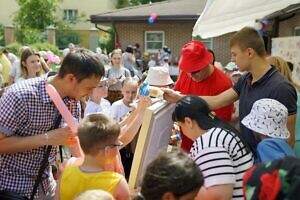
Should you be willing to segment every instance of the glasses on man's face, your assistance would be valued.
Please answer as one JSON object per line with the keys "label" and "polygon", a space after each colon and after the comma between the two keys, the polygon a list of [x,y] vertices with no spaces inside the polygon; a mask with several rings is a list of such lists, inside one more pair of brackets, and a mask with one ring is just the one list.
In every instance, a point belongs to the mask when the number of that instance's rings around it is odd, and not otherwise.
{"label": "glasses on man's face", "polygon": [[110,144],[100,148],[100,150],[104,152],[108,150],[108,149],[112,149],[117,147],[119,151],[123,146],[123,143],[120,141],[118,141],[118,142],[114,144]]}

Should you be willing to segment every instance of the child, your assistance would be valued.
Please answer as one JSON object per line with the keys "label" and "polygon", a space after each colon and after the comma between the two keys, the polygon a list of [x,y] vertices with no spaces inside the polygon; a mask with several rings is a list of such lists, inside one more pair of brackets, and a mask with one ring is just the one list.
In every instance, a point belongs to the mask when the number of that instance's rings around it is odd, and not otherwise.
{"label": "child", "polygon": [[166,152],[162,153],[147,166],[145,174],[142,183],[141,187],[141,191],[136,199],[138,200],[165,199],[194,199],[196,196],[199,190],[204,183],[204,179],[202,174],[197,165],[183,152],[179,150],[175,150],[171,152]]}
{"label": "child", "polygon": [[[111,117],[113,117],[117,122],[121,122],[121,125],[123,125],[127,122],[123,121],[122,121],[125,117],[131,110],[131,106],[130,105],[136,97],[137,95],[138,86],[138,82],[134,79],[130,78],[125,78],[125,79],[122,84],[122,90],[123,98],[113,103],[111,109]],[[124,166],[125,178],[129,178],[130,171],[133,158],[133,151],[135,150],[131,150],[130,144],[120,151],[122,162],[123,168]],[[136,130],[135,135],[137,132]]]}
{"label": "child", "polygon": [[123,98],[113,103],[111,109],[111,117],[117,121],[118,122],[120,122],[131,109],[130,105],[136,97],[137,95],[138,86],[138,82],[134,79],[130,78],[125,78],[125,79],[122,84],[122,90]]}
{"label": "child", "polygon": [[90,96],[90,99],[87,101],[85,110],[84,112],[84,116],[94,113],[98,113],[100,112],[105,114],[109,116],[110,114],[111,105],[109,101],[103,98],[106,98],[108,94],[108,87],[107,78],[103,78],[99,83],[96,88],[94,88]]}
{"label": "child", "polygon": [[123,176],[114,172],[104,170],[106,163],[110,162],[117,156],[118,148],[122,146],[122,144],[118,139],[120,132],[120,125],[112,119],[100,113],[98,114],[91,114],[85,117],[79,126],[78,133],[80,144],[85,154],[84,163],[80,166],[67,166],[62,175],[59,185],[59,195],[61,200],[65,200],[74,199],[79,194],[84,191],[92,189],[102,189],[112,194],[117,199],[129,199],[129,188]]}
{"label": "child", "polygon": [[290,133],[287,128],[287,124],[288,112],[287,108],[282,104],[276,100],[272,99],[265,98],[256,101],[253,106],[249,114],[242,120],[242,124],[251,130],[252,130],[256,138],[259,142],[257,146],[256,151],[257,157],[256,162],[267,162],[271,161],[288,156],[295,156],[294,152],[289,145],[286,140],[290,138]]}
{"label": "child", "polygon": [[109,193],[105,191],[97,189],[98,190],[88,190],[84,192],[83,192],[78,196],[73,200],[114,200],[113,196]]}

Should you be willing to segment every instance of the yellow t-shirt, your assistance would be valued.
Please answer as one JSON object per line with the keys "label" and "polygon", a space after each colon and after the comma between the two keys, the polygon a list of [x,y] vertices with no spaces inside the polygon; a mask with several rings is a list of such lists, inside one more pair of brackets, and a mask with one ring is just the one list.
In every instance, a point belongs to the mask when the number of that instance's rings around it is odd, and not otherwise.
{"label": "yellow t-shirt", "polygon": [[2,71],[3,79],[3,83],[8,83],[10,70],[11,70],[11,64],[9,60],[5,55],[6,54],[0,53],[0,62],[2,65]]}
{"label": "yellow t-shirt", "polygon": [[82,192],[87,190],[96,189],[101,189],[110,193],[114,196],[115,190],[123,176],[119,174],[114,172],[106,171],[95,173],[86,173],[81,171],[78,166],[67,166],[63,172],[60,184],[60,200],[69,200],[73,199]]}

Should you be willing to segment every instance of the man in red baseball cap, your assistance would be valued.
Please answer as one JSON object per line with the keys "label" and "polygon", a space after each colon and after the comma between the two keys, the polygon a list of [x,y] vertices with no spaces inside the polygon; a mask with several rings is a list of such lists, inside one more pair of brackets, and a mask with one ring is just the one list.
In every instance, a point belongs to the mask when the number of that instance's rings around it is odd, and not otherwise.
{"label": "man in red baseball cap", "polygon": [[[173,89],[179,91],[183,94],[195,95],[200,96],[215,96],[232,87],[232,83],[230,79],[220,70],[212,64],[213,57],[211,53],[207,49],[201,41],[193,40],[183,46],[181,53],[181,57],[179,61],[180,72],[181,71],[175,86]],[[232,116],[233,108],[233,104],[230,104],[225,107],[215,110],[214,111],[218,117],[226,121],[230,121]],[[191,147],[193,142],[183,134],[182,139],[182,143],[181,147],[186,151],[189,151]]]}

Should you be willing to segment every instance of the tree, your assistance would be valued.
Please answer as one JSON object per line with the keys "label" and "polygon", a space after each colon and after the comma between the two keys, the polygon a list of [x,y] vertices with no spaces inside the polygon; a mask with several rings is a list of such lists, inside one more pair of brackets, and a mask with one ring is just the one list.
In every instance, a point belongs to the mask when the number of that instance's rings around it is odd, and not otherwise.
{"label": "tree", "polygon": [[15,17],[14,20],[21,28],[30,28],[40,30],[44,30],[47,26],[54,25],[57,23],[56,12],[58,6],[59,0],[17,0],[18,5],[19,4],[20,8]]}
{"label": "tree", "polygon": [[42,31],[45,31],[46,27],[53,25],[57,25],[58,21],[56,17],[56,10],[58,6],[59,0],[16,0],[20,7],[19,11],[17,13],[14,18],[15,25],[16,31],[16,37],[17,41],[23,44],[30,44],[35,42],[42,41],[41,34]]}

